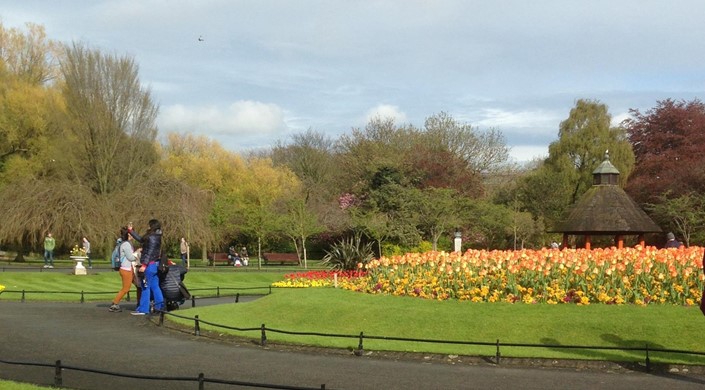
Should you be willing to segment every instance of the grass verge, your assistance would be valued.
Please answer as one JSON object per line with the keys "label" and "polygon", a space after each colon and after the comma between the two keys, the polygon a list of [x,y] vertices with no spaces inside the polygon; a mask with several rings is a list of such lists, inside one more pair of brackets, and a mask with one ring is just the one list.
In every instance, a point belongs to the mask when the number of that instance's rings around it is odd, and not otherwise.
{"label": "grass verge", "polygon": [[[367,336],[381,336],[430,340],[468,341],[494,344],[498,339],[501,343],[549,345],[553,347],[501,347],[501,356],[565,359],[590,359],[616,361],[644,361],[644,351],[568,349],[563,347],[573,345],[612,348],[640,348],[700,351],[705,343],[705,336],[702,331],[703,319],[699,309],[673,306],[544,305],[537,305],[423,300],[414,298],[370,295],[328,288],[304,289],[277,289],[273,294],[252,302],[193,308],[179,311],[179,315],[196,316],[205,321],[238,328],[256,328],[263,324],[268,328],[304,333],[313,332],[351,337],[331,337],[267,333],[268,341],[350,349],[357,349],[360,331]],[[439,343],[364,339],[364,349],[483,356],[495,356],[496,347]],[[681,354],[650,352],[650,358],[653,363],[705,364],[705,357]],[[260,331],[241,332],[203,325],[201,329],[259,339]],[[168,318],[188,326],[193,322]]]}

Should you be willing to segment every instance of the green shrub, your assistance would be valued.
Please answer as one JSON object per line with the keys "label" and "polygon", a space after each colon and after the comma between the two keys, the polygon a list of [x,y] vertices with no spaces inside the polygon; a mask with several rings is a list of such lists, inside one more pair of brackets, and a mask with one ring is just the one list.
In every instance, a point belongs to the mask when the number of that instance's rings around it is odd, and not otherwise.
{"label": "green shrub", "polygon": [[360,236],[356,236],[347,239],[343,239],[332,246],[329,252],[328,250],[323,258],[323,264],[334,269],[347,270],[355,270],[358,263],[365,264],[375,257],[372,248],[372,242],[362,244]]}

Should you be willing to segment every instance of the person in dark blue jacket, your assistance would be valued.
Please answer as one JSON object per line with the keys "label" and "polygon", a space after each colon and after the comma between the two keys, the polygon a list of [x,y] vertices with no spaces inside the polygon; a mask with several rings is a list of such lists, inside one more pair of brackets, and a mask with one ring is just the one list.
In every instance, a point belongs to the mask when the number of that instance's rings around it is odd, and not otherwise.
{"label": "person in dark blue jacket", "polygon": [[158,268],[161,255],[161,246],[162,232],[160,222],[156,218],[149,221],[149,227],[145,235],[141,236],[133,230],[131,224],[127,226],[131,236],[141,243],[142,247],[140,261],[140,265],[138,273],[144,273],[144,277],[141,298],[136,310],[130,314],[137,315],[144,315],[150,313],[150,299],[154,300],[154,309],[158,311],[164,310],[164,300],[162,292],[159,285]]}
{"label": "person in dark blue jacket", "polygon": [[665,248],[679,248],[683,245],[677,240],[676,241],[675,235],[671,232],[670,231],[667,235],[667,241],[665,245]]}

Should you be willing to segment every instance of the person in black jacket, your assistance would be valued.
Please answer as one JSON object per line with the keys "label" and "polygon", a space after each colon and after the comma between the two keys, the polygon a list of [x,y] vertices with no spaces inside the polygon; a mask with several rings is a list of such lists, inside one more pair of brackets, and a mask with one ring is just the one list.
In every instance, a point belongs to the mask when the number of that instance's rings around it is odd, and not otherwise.
{"label": "person in black jacket", "polygon": [[141,298],[136,311],[132,312],[133,315],[144,315],[150,313],[150,300],[154,300],[154,310],[159,311],[164,310],[164,299],[159,285],[158,270],[158,266],[161,254],[161,245],[162,233],[160,221],[153,219],[149,221],[149,227],[145,235],[141,236],[134,231],[131,224],[128,225],[128,231],[133,238],[142,244],[142,248],[140,260],[141,265],[137,273],[144,273],[144,277]]}
{"label": "person in black jacket", "polygon": [[162,261],[168,264],[165,272],[159,272],[160,287],[166,302],[166,307],[168,311],[177,309],[185,300],[190,298],[190,295],[183,282],[186,273],[188,272],[186,268],[167,259],[165,254]]}

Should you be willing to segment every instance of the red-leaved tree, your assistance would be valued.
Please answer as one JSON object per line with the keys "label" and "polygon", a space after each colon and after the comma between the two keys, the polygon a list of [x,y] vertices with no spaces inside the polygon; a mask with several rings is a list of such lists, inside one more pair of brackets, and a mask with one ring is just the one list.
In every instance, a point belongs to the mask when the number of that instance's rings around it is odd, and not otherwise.
{"label": "red-leaved tree", "polygon": [[655,107],[643,113],[636,109],[629,110],[632,117],[622,123],[632,144],[636,163],[625,190],[640,204],[657,202],[659,196],[669,191],[669,197],[675,198],[690,193],[705,193],[705,105],[698,98],[691,101],[676,101],[669,99],[662,101],[658,101]]}

